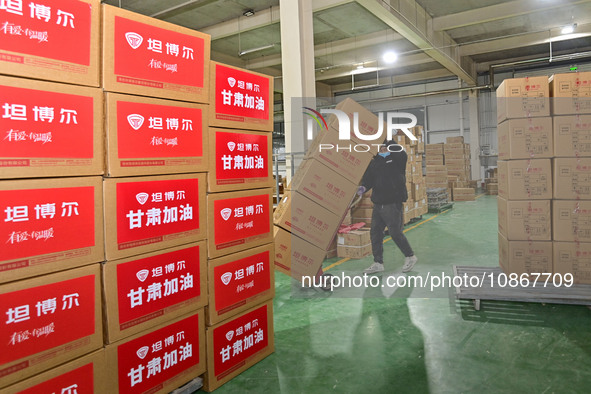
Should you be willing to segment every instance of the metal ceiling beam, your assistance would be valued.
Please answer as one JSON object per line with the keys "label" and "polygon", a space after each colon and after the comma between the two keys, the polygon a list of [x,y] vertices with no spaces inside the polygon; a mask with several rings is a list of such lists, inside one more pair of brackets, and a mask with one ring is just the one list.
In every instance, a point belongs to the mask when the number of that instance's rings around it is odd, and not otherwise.
{"label": "metal ceiling beam", "polygon": [[[455,75],[448,70],[443,68],[442,69],[434,70],[396,76],[393,79],[395,84],[406,84],[416,82],[423,82],[429,80],[448,77]],[[332,85],[332,92],[347,91],[351,91],[351,83],[346,83],[348,84]],[[388,87],[391,85],[391,81],[389,77],[385,78],[380,78],[379,82],[381,87]]]}
{"label": "metal ceiling beam", "polygon": [[431,26],[432,19],[422,7],[413,0],[398,2],[398,6],[393,6],[389,0],[355,0],[362,6],[396,31],[447,69],[470,85],[476,85],[476,81],[474,69],[471,59],[461,59],[455,42],[446,32],[434,32]]}
{"label": "metal ceiling beam", "polygon": [[571,5],[586,3],[590,2],[591,0],[565,0],[553,2],[546,2],[538,0],[516,0],[508,2],[480,8],[434,18],[432,20],[432,27],[434,31],[443,31],[473,25],[534,13],[565,7]]}
{"label": "metal ceiling beam", "polygon": [[[500,63],[506,64],[507,63],[520,62],[529,61],[533,59],[540,59],[540,55],[538,54],[536,55],[524,56],[509,58],[505,58],[502,60],[498,60],[486,62],[478,63],[477,68],[477,73],[489,72],[491,66],[497,65]],[[572,62],[576,64],[579,58],[576,56],[582,52],[591,52],[591,45],[590,47],[578,48],[574,54],[572,49],[560,51],[553,52],[553,56],[555,57],[567,55],[572,55]],[[549,65],[553,64],[548,61],[549,57],[547,54],[542,56],[542,59],[548,59],[546,61]]]}

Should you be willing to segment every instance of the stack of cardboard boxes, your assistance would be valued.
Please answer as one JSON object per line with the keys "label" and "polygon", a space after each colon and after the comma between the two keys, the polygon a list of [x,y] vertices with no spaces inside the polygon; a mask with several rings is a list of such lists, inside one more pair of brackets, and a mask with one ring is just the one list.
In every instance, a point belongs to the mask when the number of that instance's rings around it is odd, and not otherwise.
{"label": "stack of cardboard boxes", "polygon": [[431,189],[446,188],[449,196],[454,201],[473,201],[475,197],[475,190],[470,182],[470,148],[469,144],[465,144],[462,136],[457,137],[448,137],[445,144],[430,144],[426,146],[426,158],[427,188]]}
{"label": "stack of cardboard boxes", "polygon": [[498,195],[498,168],[494,168],[490,177],[485,178],[485,189],[487,194],[490,195]]}
{"label": "stack of cardboard boxes", "polygon": [[591,166],[591,150],[585,141],[591,140],[591,110],[591,98],[585,95],[585,86],[591,86],[591,73],[556,74],[549,81],[546,77],[521,78],[505,80],[497,90],[498,111],[499,160],[498,170],[499,186],[499,244],[500,264],[504,271],[510,273],[572,273],[576,283],[591,283],[591,270],[588,264],[590,254],[591,228],[588,218],[591,211],[591,192],[588,173]]}
{"label": "stack of cardboard boxes", "polygon": [[425,146],[424,139],[424,131],[422,126],[415,126],[409,130],[418,140],[413,141],[400,131],[395,137],[396,142],[405,148],[408,157],[406,171],[406,184],[408,196],[408,200],[403,206],[403,223],[408,223],[413,219],[422,215],[428,212],[427,196],[426,192],[427,186],[426,178],[423,174]]}

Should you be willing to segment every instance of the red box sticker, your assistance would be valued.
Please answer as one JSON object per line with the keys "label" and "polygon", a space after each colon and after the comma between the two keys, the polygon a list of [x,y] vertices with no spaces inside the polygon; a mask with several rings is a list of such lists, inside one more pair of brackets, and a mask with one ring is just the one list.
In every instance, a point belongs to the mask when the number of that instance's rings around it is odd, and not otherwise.
{"label": "red box sticker", "polygon": [[243,121],[240,117],[264,120],[268,120],[270,115],[269,90],[269,80],[265,77],[217,64],[216,65],[215,98],[216,114],[232,115],[232,120]]}
{"label": "red box sticker", "polygon": [[117,265],[117,286],[120,330],[122,330],[149,320],[163,314],[165,308],[175,305],[199,296],[201,292],[200,285],[200,259],[199,246],[188,248]]}
{"label": "red box sticker", "polygon": [[127,243],[155,238],[160,238],[166,235],[184,232],[199,229],[199,179],[180,179],[178,180],[171,180],[140,182],[122,182],[117,184],[117,237],[119,249],[125,249]]}
{"label": "red box sticker", "polygon": [[81,187],[46,189],[12,190],[0,191],[0,207],[3,218],[0,222],[0,234],[2,238],[3,245],[2,260],[8,260],[94,246],[95,245],[94,186]]}
{"label": "red box sticker", "polygon": [[204,55],[205,41],[200,38],[164,29],[116,16],[114,29],[115,33],[115,62],[114,66],[115,74],[149,81],[153,81],[200,88],[204,86]]}
{"label": "red box sticker", "polygon": [[271,232],[270,219],[270,210],[269,193],[253,196],[218,200],[214,202],[214,239],[217,248],[221,248],[230,243]]}
{"label": "red box sticker", "polygon": [[[94,104],[93,97],[19,88],[6,86],[2,86],[0,90],[0,114],[0,157],[59,158],[93,158]],[[75,145],[76,149],[71,148]]]}
{"label": "red box sticker", "polygon": [[265,349],[268,344],[268,338],[271,334],[268,332],[267,305],[264,305],[238,318],[229,321],[214,330],[213,337],[214,373],[218,380],[242,366],[248,358]]}
{"label": "red box sticker", "polygon": [[91,30],[91,16],[92,6],[86,2],[71,0],[53,0],[49,2],[28,2],[21,0],[1,0],[0,5],[0,14],[2,18],[0,26],[0,49],[25,54],[68,62],[86,66],[90,66]]}
{"label": "red box sticker", "polygon": [[90,336],[95,333],[95,275],[90,275],[82,277],[51,284],[13,292],[0,295],[0,316],[4,317],[3,323],[0,329],[0,339],[3,344],[4,351],[0,352],[0,365],[7,363]]}
{"label": "red box sticker", "polygon": [[162,387],[166,381],[199,363],[200,340],[199,335],[199,316],[195,315],[131,341],[118,346],[118,368],[119,394],[153,392]]}
{"label": "red box sticker", "polygon": [[94,393],[94,371],[93,364],[89,363],[81,367],[61,375],[25,390],[18,393],[20,394],[58,393],[65,394]]}
{"label": "red box sticker", "polygon": [[268,145],[266,136],[231,132],[226,132],[216,131],[215,135],[216,141],[216,184],[243,183],[246,179],[269,178]]}
{"label": "red box sticker", "polygon": [[202,109],[192,108],[117,101],[117,141],[118,157],[126,159],[133,158],[192,157],[202,157],[203,150]]}
{"label": "red box sticker", "polygon": [[245,304],[245,300],[270,289],[270,251],[266,251],[222,265],[215,267],[214,272],[215,311],[222,315],[224,312]]}

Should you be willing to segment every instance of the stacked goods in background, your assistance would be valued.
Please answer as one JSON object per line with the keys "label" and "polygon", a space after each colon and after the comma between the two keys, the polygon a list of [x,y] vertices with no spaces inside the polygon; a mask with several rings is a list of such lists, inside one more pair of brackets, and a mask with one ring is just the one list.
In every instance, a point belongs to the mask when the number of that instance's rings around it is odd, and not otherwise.
{"label": "stacked goods in background", "polygon": [[448,174],[449,189],[451,189],[453,201],[473,201],[475,198],[475,190],[470,183],[471,172],[470,157],[470,145],[464,143],[464,139],[461,135],[457,137],[447,137],[444,146],[444,161]]}
{"label": "stacked goods in background", "polygon": [[102,376],[105,366],[103,343],[101,281],[100,263],[104,260],[102,199],[103,149],[103,97],[99,87],[100,1],[62,1],[47,14],[47,7],[32,3],[3,2],[0,11],[5,26],[18,26],[19,31],[45,32],[44,40],[39,42],[24,34],[4,34],[0,44],[0,94],[2,105],[0,124],[5,133],[0,143],[0,206],[3,217],[0,221],[3,244],[0,259],[0,313],[3,317],[0,329],[0,392],[15,392],[30,389],[34,392],[52,392],[61,390],[65,375],[81,389],[97,392],[104,391]]}
{"label": "stacked goods in background", "polygon": [[485,178],[485,190],[488,195],[498,195],[498,169],[496,168],[495,167],[489,177]]}
{"label": "stacked goods in background", "polygon": [[273,88],[273,79],[267,76],[215,62],[210,62],[210,108],[208,120],[209,126],[209,168],[207,176],[207,251],[208,255],[207,270],[208,302],[205,309],[207,348],[207,370],[204,381],[204,389],[209,392],[214,390],[264,358],[274,351],[273,332],[274,262],[273,228],[272,221],[274,180],[272,172]]}

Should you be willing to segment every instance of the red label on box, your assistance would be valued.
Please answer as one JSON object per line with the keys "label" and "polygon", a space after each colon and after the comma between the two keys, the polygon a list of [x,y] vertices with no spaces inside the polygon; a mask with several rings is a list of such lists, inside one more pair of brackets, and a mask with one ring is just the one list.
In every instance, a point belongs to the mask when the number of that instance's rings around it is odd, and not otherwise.
{"label": "red label on box", "polygon": [[230,242],[247,239],[251,237],[271,232],[270,219],[269,193],[260,195],[220,200],[214,201],[214,220],[215,244],[219,247]]}
{"label": "red label on box", "polygon": [[59,393],[63,394],[94,393],[94,375],[93,364],[89,363],[81,367],[44,382],[28,389],[18,392],[22,394]]}
{"label": "red label on box", "polygon": [[117,184],[117,237],[119,248],[124,248],[126,243],[160,237],[171,234],[199,229],[199,196],[198,179],[181,179],[177,180],[170,180],[143,182],[122,182]]}
{"label": "red label on box", "polygon": [[200,283],[200,259],[199,246],[184,249],[121,264],[117,265],[117,285],[119,316],[119,323],[122,330],[148,320],[150,316],[155,317],[161,315],[164,309],[199,296],[201,294]]}
{"label": "red label on box", "polygon": [[8,260],[94,246],[95,241],[94,202],[95,187],[79,187],[46,189],[12,190],[0,191],[0,214],[4,217],[0,222],[0,234],[3,245],[1,260]]}
{"label": "red label on box", "polygon": [[244,364],[245,360],[267,347],[268,343],[268,337],[272,334],[268,332],[268,322],[267,305],[264,305],[238,318],[229,321],[214,330],[213,337],[214,373],[218,379],[222,379],[226,372],[240,366],[240,364]]}
{"label": "red label on box", "polygon": [[201,157],[203,153],[202,109],[138,103],[131,102],[117,101],[117,142],[118,157],[127,159],[132,158],[191,157]]}
{"label": "red label on box", "polygon": [[117,349],[118,357],[118,385],[120,394],[154,392],[168,380],[199,363],[199,316],[195,315],[126,343],[119,345]]}
{"label": "red label on box", "polygon": [[268,120],[270,115],[269,90],[269,80],[264,77],[218,64],[216,64],[215,99],[216,109],[216,113],[241,117]]}
{"label": "red label on box", "polygon": [[218,184],[228,184],[230,180],[243,181],[246,179],[268,178],[269,174],[268,149],[267,137],[263,135],[258,135],[230,132],[224,132],[218,131],[215,133],[216,143],[216,179]]}
{"label": "red label on box", "polygon": [[88,66],[90,65],[91,31],[91,5],[82,1],[68,0],[53,0],[49,2],[28,2],[20,0],[1,0],[0,5],[0,15],[1,19],[0,30],[0,49]]}
{"label": "red label on box", "polygon": [[215,310],[219,312],[229,308],[263,292],[270,289],[270,252],[266,251],[248,257],[215,267],[214,272]]}
{"label": "red label on box", "polygon": [[94,101],[92,97],[4,86],[0,87],[0,114],[0,157],[59,158],[93,158]]}
{"label": "red label on box", "polygon": [[94,334],[95,328],[95,275],[91,275],[78,278],[0,295],[0,316],[4,317],[3,323],[0,329],[0,338],[4,350],[0,354],[0,365],[14,361]]}
{"label": "red label on box", "polygon": [[204,57],[205,41],[200,38],[160,28],[121,17],[116,16],[115,21],[114,66],[115,74],[146,80],[196,87],[204,87]]}

